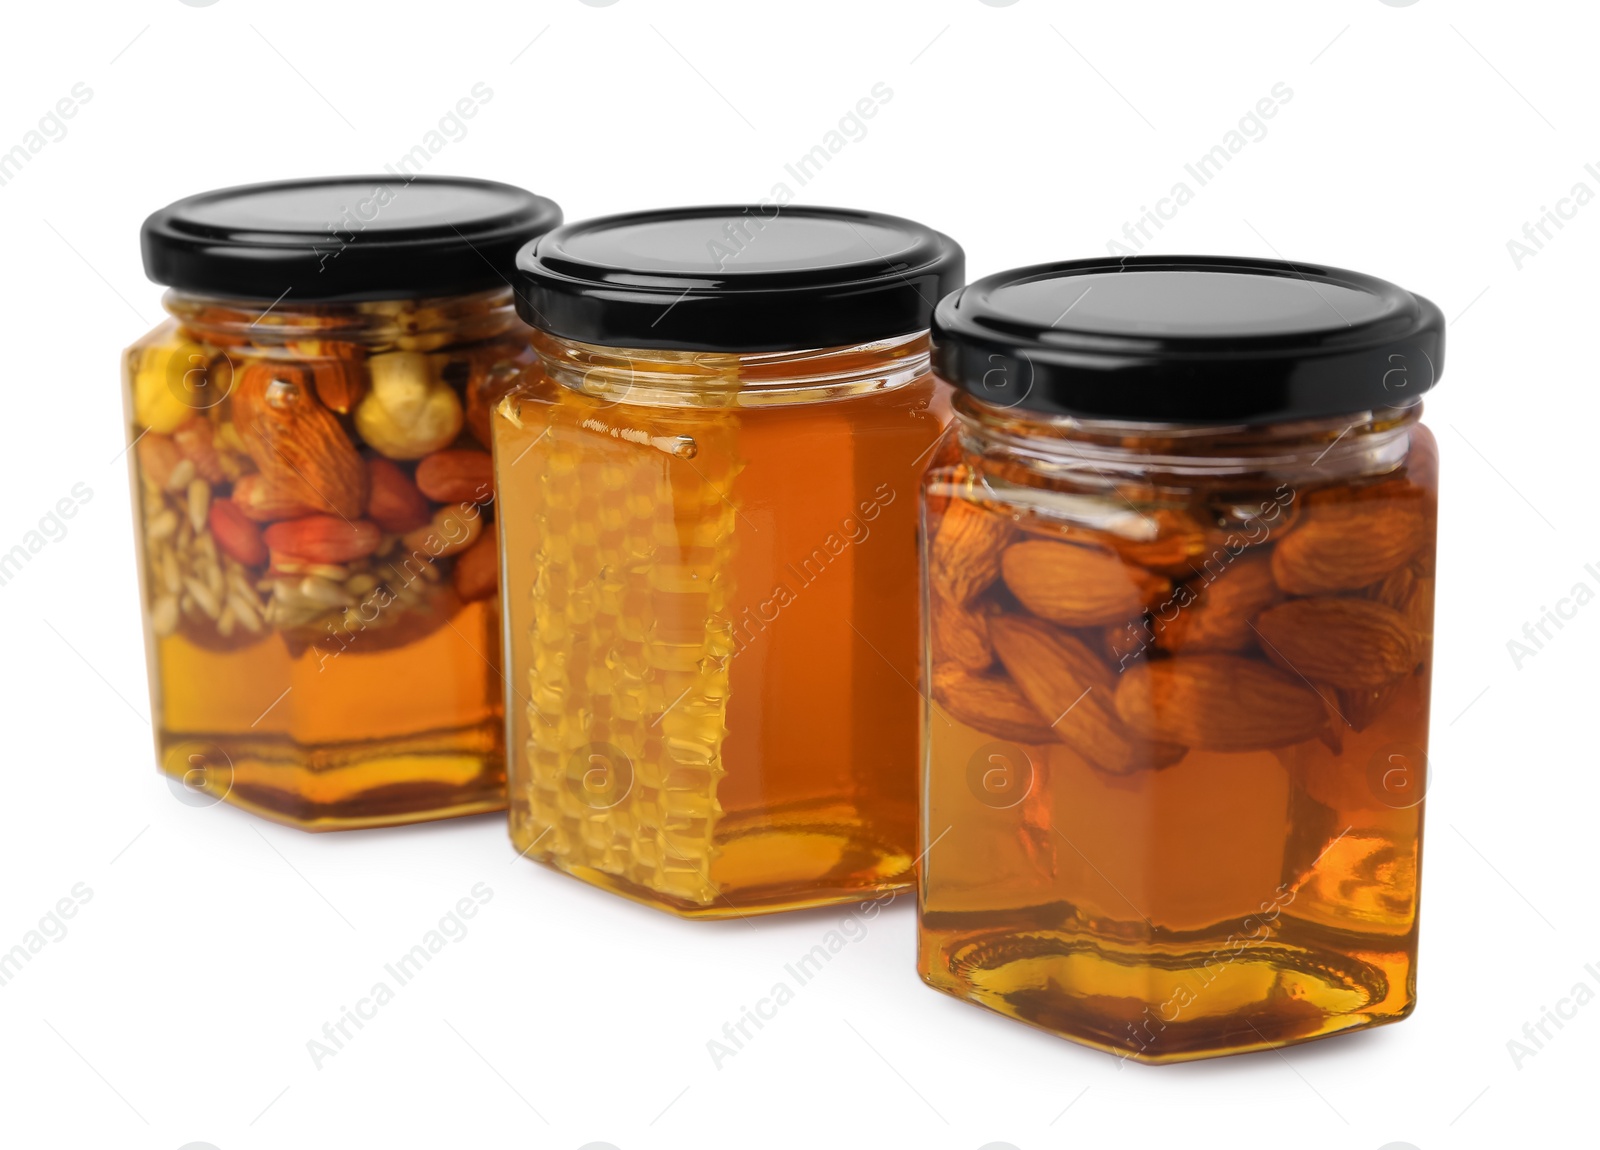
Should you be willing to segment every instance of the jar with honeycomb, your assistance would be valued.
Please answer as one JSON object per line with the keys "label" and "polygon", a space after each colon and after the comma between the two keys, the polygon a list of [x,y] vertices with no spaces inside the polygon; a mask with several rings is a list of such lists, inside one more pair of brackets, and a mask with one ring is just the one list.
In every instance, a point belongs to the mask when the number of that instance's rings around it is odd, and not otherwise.
{"label": "jar with honeycomb", "polygon": [[1418,403],[1442,367],[1443,321],[1435,305],[1378,279],[1326,267],[1240,259],[1151,257],[1036,266],[989,277],[940,302],[934,329],[936,372],[956,387],[954,422],[923,479],[923,596],[926,646],[919,971],[933,987],[1120,1057],[1160,1063],[1265,1048],[1406,1018],[1415,1003],[1418,892],[1431,673],[1438,456]]}
{"label": "jar with honeycomb", "polygon": [[511,834],[520,853],[608,890],[686,917],[726,917],[866,898],[910,886],[914,864],[917,736],[916,513],[918,477],[948,417],[946,398],[929,372],[927,329],[934,301],[961,281],[962,252],[947,236],[906,220],[864,212],[768,205],[638,213],[560,228],[522,250],[518,306],[535,331],[543,372],[502,400],[493,423],[504,559]]}
{"label": "jar with honeycomb", "polygon": [[142,233],[146,272],[167,291],[168,320],[127,351],[124,366],[156,746],[160,768],[187,801],[223,801],[310,831],[394,824],[504,808],[503,698],[489,411],[535,358],[505,278],[521,245],[561,222],[556,204],[511,186],[476,180],[379,176],[261,184],[195,195],[151,215]]}

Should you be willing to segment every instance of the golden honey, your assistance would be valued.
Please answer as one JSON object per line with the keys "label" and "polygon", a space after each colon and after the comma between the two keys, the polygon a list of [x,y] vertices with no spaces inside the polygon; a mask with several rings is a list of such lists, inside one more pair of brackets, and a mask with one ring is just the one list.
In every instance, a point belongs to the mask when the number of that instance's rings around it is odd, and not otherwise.
{"label": "golden honey", "polygon": [[[467,417],[472,410],[486,438],[488,406],[523,374],[533,355],[505,292],[464,300],[283,308],[272,326],[255,324],[254,308],[169,297],[175,318],[132,347],[126,357],[132,472],[138,503],[158,763],[182,787],[309,830],[386,825],[504,808],[503,722],[492,486],[460,493],[427,482],[436,495],[469,495],[444,501],[424,497],[413,476],[432,457],[458,467],[478,458],[486,481],[492,466]],[[451,398],[445,448],[394,461],[365,444],[350,415],[337,416],[317,393],[318,380],[355,378],[366,396],[368,364],[396,354]],[[354,461],[359,506],[260,507],[244,493],[262,488],[262,463],[294,457],[290,446],[312,441],[298,404],[329,421],[315,450]],[[294,418],[262,439],[241,412],[252,372],[273,396],[293,396]],[[284,474],[306,476],[311,499],[343,500],[310,453]],[[397,490],[407,500],[398,509],[382,505]]]}
{"label": "golden honey", "polygon": [[490,409],[526,372],[535,358],[504,277],[521,245],[560,223],[558,205],[520,189],[479,179],[391,176],[295,179],[188,195],[149,216],[140,233],[146,274],[166,287],[167,321],[128,349],[122,364],[157,764],[179,799],[194,806],[223,801],[307,831],[382,826],[504,808],[503,694]]}
{"label": "golden honey", "polygon": [[1144,261],[1083,261],[999,274],[942,303],[935,324],[941,374],[957,386],[954,421],[923,482],[924,765],[918,971],[935,988],[1122,1058],[1157,1063],[1264,1049],[1406,1018],[1416,1003],[1417,922],[1431,687],[1438,453],[1415,400],[1434,382],[1443,319],[1430,303],[1356,273],[1263,261],[1154,256]]}
{"label": "golden honey", "polygon": [[494,425],[505,544],[506,630],[512,694],[510,791],[512,842],[521,853],[616,892],[691,917],[722,917],[856,899],[908,885],[914,854],[917,640],[914,610],[917,477],[944,420],[922,336],[805,355],[716,355],[591,347],[540,335],[548,376],[506,397]]}

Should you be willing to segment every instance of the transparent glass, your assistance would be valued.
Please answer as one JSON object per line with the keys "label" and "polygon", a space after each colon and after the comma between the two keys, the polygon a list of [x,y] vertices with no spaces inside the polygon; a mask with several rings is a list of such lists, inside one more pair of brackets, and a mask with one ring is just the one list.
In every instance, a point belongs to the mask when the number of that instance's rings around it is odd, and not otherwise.
{"label": "transparent glass", "polygon": [[919,972],[934,987],[1077,1041],[1144,1062],[1165,1062],[1271,1047],[1404,1018],[1414,1006],[1418,883],[1426,777],[1437,495],[1437,447],[1413,408],[1256,429],[1123,426],[1026,416],[962,398],[923,485],[925,665],[923,864],[920,875]]}
{"label": "transparent glass", "polygon": [[489,410],[535,359],[508,289],[462,297],[319,305],[251,303],[168,293],[169,319],[126,352],[124,373],[158,762],[187,801],[225,800],[260,815],[311,830],[387,825],[504,808],[504,754],[492,468],[487,451]]}
{"label": "transparent glass", "polygon": [[916,502],[918,476],[948,416],[941,386],[929,375],[926,333],[854,347],[744,355],[602,348],[535,333],[546,374],[507,396],[494,423],[505,558],[511,837],[522,854],[617,893],[687,917],[724,917],[858,899],[910,886],[914,856],[917,723]]}

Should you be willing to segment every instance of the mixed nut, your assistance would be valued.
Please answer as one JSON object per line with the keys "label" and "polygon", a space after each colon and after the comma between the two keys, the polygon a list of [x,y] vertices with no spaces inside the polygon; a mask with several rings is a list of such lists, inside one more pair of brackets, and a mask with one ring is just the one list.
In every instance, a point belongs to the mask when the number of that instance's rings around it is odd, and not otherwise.
{"label": "mixed nut", "polygon": [[[181,632],[200,645],[231,645],[278,630],[296,651],[319,641],[345,647],[356,633],[382,631],[401,643],[450,614],[456,604],[491,598],[497,591],[498,567],[489,516],[495,487],[487,437],[487,411],[517,381],[531,354],[523,340],[490,338],[464,343],[428,329],[417,308],[380,304],[330,308],[311,318],[313,339],[281,338],[307,333],[269,328],[275,339],[248,343],[230,336],[234,325],[219,325],[199,342],[187,326],[166,329],[130,354],[129,368],[152,628],[159,637]],[[362,339],[325,340],[326,328],[344,314],[363,316]],[[372,339],[374,314],[390,342]]]}
{"label": "mixed nut", "polygon": [[1097,770],[1116,776],[1171,766],[1193,749],[1223,752],[1271,750],[1319,738],[1337,755],[1346,730],[1364,731],[1386,712],[1409,677],[1422,671],[1430,647],[1433,591],[1432,492],[1406,475],[1298,492],[1286,483],[1238,519],[1219,517],[1199,498],[1189,506],[1132,513],[1138,532],[1094,529],[1000,502],[960,464],[933,478],[928,551],[933,703],[952,718],[1001,740],[1040,745],[1064,742]]}

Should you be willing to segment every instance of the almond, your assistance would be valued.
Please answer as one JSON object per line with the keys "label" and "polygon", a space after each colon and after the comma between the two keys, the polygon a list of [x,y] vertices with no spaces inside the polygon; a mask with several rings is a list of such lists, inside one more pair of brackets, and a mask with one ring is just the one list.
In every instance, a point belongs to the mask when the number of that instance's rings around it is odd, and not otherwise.
{"label": "almond", "polygon": [[272,486],[293,491],[295,480],[313,493],[319,510],[350,518],[360,515],[367,497],[367,470],[336,417],[316,400],[311,371],[303,365],[255,362],[237,371],[231,400],[233,417],[247,452]]}
{"label": "almond", "polygon": [[223,463],[221,455],[214,444],[214,429],[209,419],[197,416],[188,419],[172,432],[172,437],[185,457],[193,463],[197,474],[209,484],[215,485],[226,482],[229,477]]}
{"label": "almond", "polygon": [[1200,577],[1179,588],[1170,601],[1172,618],[1163,617],[1170,612],[1164,604],[1157,608],[1156,645],[1166,651],[1238,651],[1248,649],[1256,639],[1250,621],[1281,596],[1273,577],[1269,555],[1262,554],[1237,557],[1211,582]]}
{"label": "almond", "polygon": [[1127,774],[1135,770],[1169,765],[1185,753],[1182,747],[1170,745],[1153,746],[1144,739],[1131,736],[1114,711],[1113,674],[1082,640],[1038,620],[1015,616],[997,616],[990,620],[990,633],[996,652],[1013,681],[1056,737],[1093,766],[1111,774]]}
{"label": "almond", "polygon": [[369,555],[376,551],[382,539],[382,532],[375,523],[365,520],[348,521],[334,516],[314,515],[276,523],[266,528],[263,536],[275,562],[280,558],[303,564],[343,564]]}
{"label": "almond", "polygon": [[453,449],[431,453],[418,464],[415,477],[416,486],[431,500],[441,503],[484,503],[492,501],[494,494],[494,476],[491,456],[486,452],[470,449]]}
{"label": "almond", "polygon": [[170,436],[148,430],[136,440],[135,450],[140,472],[146,482],[158,490],[166,489],[174,471],[184,459],[183,451]]}
{"label": "almond", "polygon": [[1407,561],[1422,547],[1428,531],[1419,502],[1370,499],[1339,503],[1319,503],[1308,508],[1297,525],[1273,550],[1272,569],[1277,584],[1290,594],[1311,595],[1358,589],[1381,579]]}
{"label": "almond", "polygon": [[1001,566],[1006,586],[1034,616],[1069,626],[1097,626],[1122,623],[1139,615],[1147,605],[1171,591],[1170,580],[1125,564],[1111,551],[1069,544],[1034,540],[1014,544],[1003,551]]}
{"label": "almond", "polygon": [[1418,634],[1429,640],[1432,636],[1434,581],[1431,575],[1424,574],[1422,565],[1416,561],[1391,573],[1373,588],[1370,595],[1374,600],[1399,611]]}
{"label": "almond", "polygon": [[209,505],[208,524],[219,549],[247,567],[255,567],[268,562],[268,550],[260,529],[232,499],[213,499]]}
{"label": "almond", "polygon": [[311,372],[317,397],[325,408],[340,414],[349,414],[359,403],[367,391],[367,376],[360,358],[329,358],[307,364]]}
{"label": "almond", "polygon": [[477,541],[484,528],[484,517],[475,507],[466,513],[454,506],[446,505],[438,508],[429,523],[403,535],[401,541],[404,547],[415,555],[419,553],[433,559],[453,556],[464,552]]}
{"label": "almond", "polygon": [[955,720],[992,737],[1007,741],[1037,745],[1055,743],[1055,734],[1039,717],[1037,711],[1005,674],[976,674],[953,665],[938,665],[933,672],[933,700]]}
{"label": "almond", "polygon": [[323,501],[304,483],[292,475],[270,479],[263,474],[256,473],[241,477],[234,486],[231,499],[247,517],[257,522],[269,522],[286,519],[292,519],[319,513],[323,510]]}
{"label": "almond", "polygon": [[429,523],[431,516],[429,504],[418,488],[398,465],[382,457],[368,459],[369,493],[366,515],[384,531],[393,534],[404,534]]}
{"label": "almond", "polygon": [[1030,534],[1088,546],[1112,548],[1124,561],[1170,576],[1184,578],[1194,574],[1201,564],[1225,547],[1226,535],[1185,510],[1163,508],[1122,513],[1099,530],[1092,530],[1074,523],[1037,519],[1021,521],[1020,526]]}
{"label": "almond", "polygon": [[452,576],[454,587],[462,601],[467,602],[490,598],[498,589],[499,569],[498,554],[494,533],[485,533],[476,542],[457,557]]}
{"label": "almond", "polygon": [[987,621],[983,613],[948,602],[936,589],[930,589],[929,599],[933,656],[936,664],[952,663],[968,671],[983,672],[994,664],[994,652],[989,639]]}
{"label": "almond", "polygon": [[1418,636],[1402,614],[1384,604],[1365,599],[1342,597],[1294,599],[1264,611],[1255,622],[1264,652],[1287,671],[1342,689],[1377,688],[1410,672],[1419,660]]}
{"label": "almond", "polygon": [[1364,731],[1386,712],[1399,696],[1408,680],[1404,677],[1392,680],[1381,687],[1357,689],[1337,689],[1336,694],[1340,715],[1357,732]]}
{"label": "almond", "polygon": [[929,576],[935,587],[953,603],[964,606],[992,585],[999,576],[1002,549],[1016,535],[1016,528],[1010,519],[963,499],[952,499],[941,518],[930,547]]}
{"label": "almond", "polygon": [[499,401],[522,380],[535,355],[524,341],[513,339],[487,342],[451,354],[438,372],[442,380],[460,389],[464,399],[466,428],[486,449],[492,445],[491,416]]}
{"label": "almond", "polygon": [[1132,661],[1145,655],[1153,645],[1152,632],[1144,619],[1106,627],[1101,635],[1103,648],[1108,656],[1112,665],[1120,671]]}
{"label": "almond", "polygon": [[1229,654],[1193,654],[1143,662],[1126,670],[1116,693],[1116,712],[1128,729],[1151,739],[1221,752],[1247,752],[1286,746],[1316,737],[1326,724],[1325,702],[1295,679],[1254,659]]}

